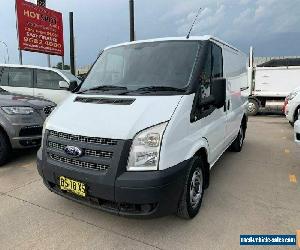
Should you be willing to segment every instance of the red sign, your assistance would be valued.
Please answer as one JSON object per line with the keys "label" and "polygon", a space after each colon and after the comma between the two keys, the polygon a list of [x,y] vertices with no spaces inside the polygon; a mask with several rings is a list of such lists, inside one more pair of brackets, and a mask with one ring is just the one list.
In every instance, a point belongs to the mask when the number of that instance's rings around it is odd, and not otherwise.
{"label": "red sign", "polygon": [[64,54],[63,27],[62,14],[44,7],[35,5],[35,4],[22,0],[16,0],[17,20],[18,25],[19,45],[19,49],[28,51],[46,53],[44,54],[58,55],[63,56]]}

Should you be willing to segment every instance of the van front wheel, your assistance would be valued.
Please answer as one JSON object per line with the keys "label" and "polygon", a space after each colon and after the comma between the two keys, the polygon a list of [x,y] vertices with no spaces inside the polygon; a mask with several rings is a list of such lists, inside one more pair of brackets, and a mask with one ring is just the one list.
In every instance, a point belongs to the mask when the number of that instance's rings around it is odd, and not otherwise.
{"label": "van front wheel", "polygon": [[187,176],[186,181],[182,195],[178,205],[177,214],[178,216],[186,219],[190,219],[196,216],[201,206],[203,196],[204,192],[204,164],[202,159],[198,156],[194,156],[190,164],[190,169]]}

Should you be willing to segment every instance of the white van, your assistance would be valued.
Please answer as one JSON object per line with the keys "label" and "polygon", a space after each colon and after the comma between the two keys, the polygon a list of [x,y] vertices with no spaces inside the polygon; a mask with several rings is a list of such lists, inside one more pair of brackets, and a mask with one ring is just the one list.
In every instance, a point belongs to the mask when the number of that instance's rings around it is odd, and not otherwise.
{"label": "white van", "polygon": [[56,109],[45,123],[42,146],[38,153],[37,166],[46,186],[52,191],[69,199],[121,215],[134,216],[160,216],[175,212],[185,218],[193,218],[200,208],[204,190],[208,187],[210,169],[227,148],[239,152],[242,148],[247,126],[246,106],[248,97],[241,97],[241,89],[247,85],[247,57],[234,47],[210,36],[188,38],[170,38],[140,41],[122,44],[106,48],[99,57],[86,79],[80,87],[78,92],[69,97],[63,104]]}
{"label": "white van", "polygon": [[38,97],[52,101],[57,104],[59,103],[68,97],[73,89],[74,89],[80,84],[80,80],[70,73],[70,72],[53,68],[35,66],[25,65],[20,65],[0,64],[0,87],[10,92],[20,94],[33,96]]}

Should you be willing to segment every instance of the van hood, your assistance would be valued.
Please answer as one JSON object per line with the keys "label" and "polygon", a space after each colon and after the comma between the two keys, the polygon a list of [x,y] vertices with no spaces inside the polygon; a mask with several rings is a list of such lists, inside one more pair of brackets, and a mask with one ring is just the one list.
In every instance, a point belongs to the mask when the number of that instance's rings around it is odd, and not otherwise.
{"label": "van hood", "polygon": [[[174,112],[180,101],[183,96],[129,96],[123,97],[117,96],[79,95],[73,94],[55,109],[48,119],[46,125],[46,129],[77,135],[116,139],[133,139],[136,133],[144,129],[169,120]],[[113,101],[116,100],[116,103],[106,103],[105,100]]]}

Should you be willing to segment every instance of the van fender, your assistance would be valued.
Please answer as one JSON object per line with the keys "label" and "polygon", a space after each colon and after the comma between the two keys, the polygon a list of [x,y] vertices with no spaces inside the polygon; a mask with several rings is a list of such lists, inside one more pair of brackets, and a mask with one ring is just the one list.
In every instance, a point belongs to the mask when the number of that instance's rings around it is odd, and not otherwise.
{"label": "van fender", "polygon": [[191,159],[194,155],[196,155],[198,151],[202,148],[204,148],[207,154],[207,159],[209,164],[210,160],[210,155],[209,153],[210,151],[208,142],[206,138],[203,137],[195,143],[189,152],[187,156],[187,159]]}

